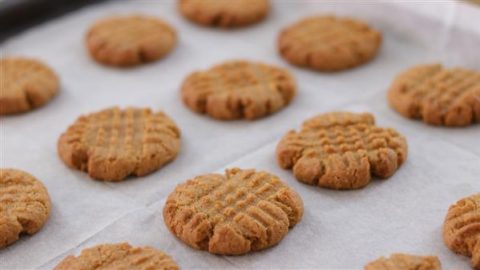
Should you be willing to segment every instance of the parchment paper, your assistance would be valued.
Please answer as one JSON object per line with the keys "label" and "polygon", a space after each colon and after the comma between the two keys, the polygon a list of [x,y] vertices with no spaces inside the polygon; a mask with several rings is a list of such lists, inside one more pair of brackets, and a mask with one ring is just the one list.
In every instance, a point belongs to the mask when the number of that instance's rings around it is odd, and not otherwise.
{"label": "parchment paper", "polygon": [[[2,55],[21,55],[41,58],[58,72],[62,83],[60,95],[46,106],[30,113],[1,119],[1,166],[18,168],[28,171],[43,181],[49,190],[53,204],[52,214],[44,228],[32,237],[25,236],[18,242],[0,252],[0,269],[51,269],[64,257],[100,243],[125,241],[138,246],[150,245],[169,253],[183,269],[361,269],[368,261],[396,252],[438,255],[445,269],[469,269],[469,259],[450,252],[442,242],[441,226],[449,205],[464,197],[480,190],[480,125],[455,129],[428,126],[402,117],[388,107],[385,96],[392,78],[399,72],[415,64],[434,62],[480,69],[480,11],[459,2],[369,1],[273,1],[273,10],[266,21],[251,27],[230,31],[199,27],[184,20],[175,10],[175,1],[132,0],[128,1],[113,1],[85,8],[18,35],[0,46]],[[219,172],[233,166],[266,170],[277,175],[298,191],[305,203],[305,213],[302,221],[276,247],[246,256],[224,257],[194,250],[177,240],[165,227],[161,213],[166,196],[181,182],[202,173]],[[297,182],[290,171],[283,170],[276,165],[274,149],[282,135],[290,129],[299,127],[303,119],[332,110],[370,111],[375,115],[379,126],[394,127],[407,137],[409,146],[408,160],[394,176],[387,180],[375,180],[363,190],[341,192],[311,187]],[[91,180],[86,174],[66,168],[57,156],[56,143],[59,136],[79,115],[114,105],[148,106],[163,110],[174,119],[182,131],[182,150],[176,160],[159,171],[148,176],[110,184]],[[243,121],[221,122],[193,113],[183,105],[179,97],[179,87],[184,77],[194,70],[207,68],[224,60],[236,58],[256,60],[286,67],[296,76],[299,92],[293,103],[275,115],[253,122]],[[276,52],[276,37],[280,29],[304,16],[324,13],[350,15],[364,19],[383,32],[384,42],[378,57],[367,65],[348,71],[331,74],[313,72],[288,65]],[[88,57],[83,44],[84,34],[92,22],[107,15],[145,13],[163,18],[178,30],[179,46],[166,58],[153,64],[131,69],[117,69],[100,66]]]}

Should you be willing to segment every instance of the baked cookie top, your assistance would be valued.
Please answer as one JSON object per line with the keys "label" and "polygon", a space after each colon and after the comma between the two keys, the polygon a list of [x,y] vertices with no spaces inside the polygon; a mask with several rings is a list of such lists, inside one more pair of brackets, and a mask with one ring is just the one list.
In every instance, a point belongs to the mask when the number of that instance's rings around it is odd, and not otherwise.
{"label": "baked cookie top", "polygon": [[194,111],[200,113],[205,113],[216,119],[229,120],[243,118],[252,120],[258,118],[274,113],[290,103],[296,93],[296,86],[295,81],[289,72],[284,69],[260,63],[236,60],[238,61],[229,61],[215,66],[205,71],[200,71],[192,73],[185,79],[181,88],[182,99],[186,105]]}
{"label": "baked cookie top", "polygon": [[299,181],[312,185],[334,189],[354,189],[363,187],[370,182],[372,175],[383,178],[391,176],[405,160],[407,156],[407,143],[404,137],[393,129],[374,126],[374,116],[368,113],[331,112],[319,115],[304,122],[300,131],[291,130],[283,137],[277,146],[276,154],[279,165],[283,168],[292,169],[294,174]]}
{"label": "baked cookie top", "polygon": [[209,174],[196,177],[178,186],[169,196],[163,211],[164,220],[171,232],[193,248],[204,250],[217,254],[230,255],[237,255],[270,247],[281,241],[291,228],[299,222],[303,214],[303,202],[297,193],[285,184],[277,177],[267,172],[234,168],[226,170],[226,174]]}
{"label": "baked cookie top", "polygon": [[269,0],[178,0],[178,9],[184,17],[193,22],[203,25],[227,28],[237,27],[249,25],[260,21],[264,19],[270,10],[270,5]]}
{"label": "baked cookie top", "polygon": [[405,254],[393,254],[388,258],[382,257],[372,262],[365,266],[364,270],[441,270],[441,264],[439,260],[436,256],[420,256]]}
{"label": "baked cookie top", "polygon": [[20,234],[26,233],[32,235],[41,229],[49,216],[51,208],[50,198],[44,185],[33,176],[23,171],[14,169],[0,169],[0,249],[5,247],[13,243],[19,239]]}
{"label": "baked cookie top", "polygon": [[133,247],[127,243],[119,243],[117,244],[105,244],[99,245],[83,250],[79,256],[68,256],[57,265],[53,270],[117,270],[121,269],[136,270],[176,270],[180,269],[173,259],[161,251],[158,250],[151,247]]}
{"label": "baked cookie top", "polygon": [[58,151],[61,158],[67,165],[73,168],[87,172],[94,179],[109,181],[119,181],[131,175],[138,176],[144,176],[158,169],[175,158],[180,148],[180,131],[172,120],[162,112],[154,112],[147,108],[128,108],[123,110],[117,107],[113,107],[79,117],[60,137],[58,143]]}
{"label": "baked cookie top", "polygon": [[354,67],[367,62],[373,58],[377,53],[380,47],[382,40],[381,34],[363,22],[349,18],[341,18],[333,16],[313,16],[301,20],[287,27],[280,32],[278,39],[278,49],[281,55],[288,61],[293,64],[310,68],[321,71],[338,71]]}
{"label": "baked cookie top", "polygon": [[26,112],[43,105],[53,98],[59,90],[59,79],[53,70],[38,60],[25,58],[15,57],[17,58],[6,58],[0,59],[0,75],[1,79],[0,88],[0,115],[5,115]]}
{"label": "baked cookie top", "polygon": [[443,236],[445,244],[453,251],[455,252],[472,258],[472,267],[476,269],[480,269],[480,193],[478,193],[462,199],[450,207],[446,216],[443,229]]}
{"label": "baked cookie top", "polygon": [[177,38],[175,30],[167,23],[157,18],[143,15],[133,15],[131,16],[116,16],[103,19],[95,23],[89,30],[86,35],[86,45],[89,52],[94,59],[103,64],[117,66],[131,66],[153,61],[162,58],[174,48],[177,42]]}
{"label": "baked cookie top", "polygon": [[476,122],[480,122],[480,72],[475,71],[462,68],[456,68],[448,69],[439,64],[432,64],[430,65],[421,65],[413,67],[405,71],[396,77],[391,86],[388,92],[388,100],[392,108],[408,118],[421,119],[426,123],[434,125],[457,126],[465,126]]}

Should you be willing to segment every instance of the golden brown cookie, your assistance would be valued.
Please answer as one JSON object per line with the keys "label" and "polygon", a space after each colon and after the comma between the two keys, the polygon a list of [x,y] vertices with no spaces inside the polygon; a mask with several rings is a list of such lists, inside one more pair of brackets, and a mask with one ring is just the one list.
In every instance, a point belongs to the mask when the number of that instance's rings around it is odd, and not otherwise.
{"label": "golden brown cookie", "polygon": [[0,249],[5,247],[17,241],[22,233],[32,235],[41,229],[49,217],[51,207],[50,198],[44,185],[34,177],[26,172],[14,169],[0,169]]}
{"label": "golden brown cookie", "polygon": [[193,248],[204,250],[217,254],[230,255],[237,255],[260,250],[270,247],[281,241],[288,231],[300,221],[303,214],[303,201],[296,192],[285,184],[277,177],[266,172],[233,168],[226,171],[225,175],[221,174],[209,174],[196,177],[178,186],[169,196],[163,211],[164,220],[171,232]]}
{"label": "golden brown cookie", "polygon": [[158,250],[151,247],[133,247],[126,243],[121,243],[117,244],[105,244],[99,245],[83,250],[80,255],[76,257],[71,255],[67,257],[56,266],[53,270],[118,270],[122,269],[129,270],[176,270],[180,269],[174,260],[169,256],[161,251]]}
{"label": "golden brown cookie", "polygon": [[178,9],[183,16],[189,20],[202,25],[223,27],[224,28],[229,28],[249,25],[260,21],[264,19],[270,10],[270,5],[269,0],[178,0]]}
{"label": "golden brown cookie", "polygon": [[117,107],[114,107],[79,117],[61,136],[58,142],[58,151],[61,158],[69,167],[87,172],[94,179],[109,181],[119,181],[131,175],[144,176],[158,169],[175,158],[180,148],[180,131],[172,120],[162,112],[153,112],[147,108],[129,108],[122,110]]}
{"label": "golden brown cookie", "polygon": [[480,72],[475,71],[462,68],[447,69],[438,64],[431,65],[422,65],[411,68],[397,76],[393,82],[388,92],[388,100],[392,108],[406,117],[416,119],[423,119],[424,122],[434,125],[457,126],[465,126],[476,122],[480,122]]}
{"label": "golden brown cookie", "polygon": [[5,115],[26,112],[43,105],[53,98],[57,93],[59,89],[59,80],[56,74],[47,66],[43,63],[37,60],[24,58],[5,58],[0,60],[0,75],[1,79],[0,88],[0,115]]}
{"label": "golden brown cookie", "polygon": [[107,65],[120,66],[130,66],[153,61],[162,58],[174,48],[177,42],[177,38],[175,30],[167,23],[159,19],[152,17],[140,15],[132,16],[117,16],[104,19],[97,22],[91,27],[86,36],[86,45],[92,57],[99,62]]}
{"label": "golden brown cookie", "polygon": [[342,18],[331,16],[315,16],[303,19],[282,30],[278,38],[278,49],[280,53],[286,60],[295,65],[308,67],[320,71],[338,71],[354,67],[367,62],[376,56],[382,42],[382,38],[381,34],[366,24],[360,21],[348,18]]}
{"label": "golden brown cookie", "polygon": [[439,260],[436,256],[418,256],[406,254],[393,254],[388,258],[382,257],[372,262],[365,266],[364,270],[441,270],[441,264]]}
{"label": "golden brown cookie", "polygon": [[281,167],[287,169],[293,168],[293,173],[299,181],[309,184],[334,189],[354,189],[364,187],[370,182],[372,175],[382,178],[387,178],[392,175],[405,160],[407,156],[407,143],[404,137],[392,129],[381,128],[374,125],[374,116],[368,113],[359,114],[344,112],[333,112],[319,115],[304,122],[302,128],[299,132],[292,130],[285,135],[277,146],[276,153],[278,162]]}
{"label": "golden brown cookie", "polygon": [[472,267],[476,269],[480,269],[480,193],[478,193],[460,200],[449,208],[444,224],[443,233],[444,242],[452,251],[472,258]]}
{"label": "golden brown cookie", "polygon": [[288,71],[280,68],[261,63],[242,61],[230,61],[215,66],[208,70],[192,73],[185,79],[181,88],[182,99],[187,106],[197,113],[205,113],[217,119],[228,120],[243,118],[251,120],[271,114],[279,110],[290,103],[296,92],[296,88],[295,81]]}

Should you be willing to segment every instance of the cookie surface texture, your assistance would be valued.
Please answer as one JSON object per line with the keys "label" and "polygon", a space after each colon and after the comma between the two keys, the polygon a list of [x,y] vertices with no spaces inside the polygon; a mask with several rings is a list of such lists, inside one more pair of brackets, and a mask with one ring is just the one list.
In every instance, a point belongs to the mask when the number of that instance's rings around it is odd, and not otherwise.
{"label": "cookie surface texture", "polygon": [[182,84],[181,91],[183,101],[189,108],[198,113],[207,114],[214,118],[224,120],[229,120],[245,118],[250,120],[266,116],[279,110],[289,104],[296,94],[296,85],[294,79],[287,70],[264,64],[244,61],[229,61],[213,67],[205,71],[194,72],[187,77]]}
{"label": "cookie surface texture", "polygon": [[172,120],[162,112],[154,112],[147,108],[128,108],[124,110],[114,107],[79,117],[60,137],[58,144],[58,153],[62,160],[70,167],[87,172],[93,179],[109,181],[119,181],[129,176],[144,176],[158,169],[175,158],[180,148],[180,131]]}
{"label": "cookie surface texture", "polygon": [[277,177],[265,172],[258,172],[254,170],[244,170],[233,168],[226,171],[225,175],[221,174],[209,174],[196,177],[178,186],[168,198],[163,211],[165,223],[172,233],[193,248],[209,251],[211,253],[227,255],[238,255],[271,247],[281,241],[291,228],[299,222],[303,214],[303,202],[297,193],[285,184]]}
{"label": "cookie surface texture", "polygon": [[382,257],[372,262],[365,266],[364,270],[441,270],[441,264],[438,258],[434,256],[418,256],[406,254],[393,254],[388,258]]}
{"label": "cookie surface texture", "polygon": [[475,71],[462,68],[456,68],[448,69],[438,64],[422,65],[411,68],[397,76],[394,80],[388,92],[388,100],[391,107],[404,116],[413,119],[421,119],[426,123],[434,125],[455,126],[466,126],[480,121],[480,72]]}
{"label": "cookie surface texture", "polygon": [[186,18],[191,21],[201,25],[226,28],[245,26],[261,21],[266,17],[270,9],[270,5],[269,0],[178,0],[178,8],[181,14]]}
{"label": "cookie surface texture", "polygon": [[50,198],[44,185],[34,177],[26,172],[14,169],[0,169],[0,249],[5,247],[13,243],[18,240],[21,234],[27,234],[32,235],[41,229],[49,217],[51,206]]}
{"label": "cookie surface texture", "polygon": [[348,18],[340,18],[332,16],[315,16],[306,18],[295,23],[281,31],[278,38],[278,49],[280,54],[289,62],[295,65],[302,66],[321,71],[338,71],[354,67],[363,64],[375,57],[382,43],[382,38],[381,34],[366,24],[360,21]]}
{"label": "cookie surface texture", "polygon": [[366,186],[373,176],[387,178],[392,175],[405,160],[407,156],[407,144],[405,138],[393,129],[381,128],[374,125],[374,116],[368,113],[361,114],[345,112],[333,112],[319,115],[304,122],[300,132],[291,130],[283,137],[277,146],[276,153],[278,163],[282,168],[291,169],[298,180],[308,184],[333,189],[354,189]]}
{"label": "cookie surface texture", "polygon": [[0,75],[1,79],[0,88],[0,115],[6,115],[26,112],[45,104],[53,98],[59,92],[59,80],[55,72],[43,63],[37,60],[24,58],[5,58],[0,60]]}
{"label": "cookie surface texture", "polygon": [[133,247],[126,243],[120,243],[118,244],[105,244],[99,245],[83,250],[79,256],[68,256],[57,265],[53,270],[116,270],[120,269],[137,270],[176,270],[180,269],[173,259],[161,251],[158,250],[151,247]]}
{"label": "cookie surface texture", "polygon": [[475,269],[480,269],[480,193],[462,199],[450,207],[449,209],[444,223],[443,234],[444,241],[448,248],[457,253],[471,258],[472,267]]}
{"label": "cookie surface texture", "polygon": [[131,16],[117,16],[103,19],[95,23],[86,34],[86,46],[91,56],[97,61],[103,64],[114,66],[131,66],[153,61],[163,58],[166,55],[174,48],[177,42],[177,38],[175,30],[168,24],[159,19],[152,17],[140,15],[135,15]]}

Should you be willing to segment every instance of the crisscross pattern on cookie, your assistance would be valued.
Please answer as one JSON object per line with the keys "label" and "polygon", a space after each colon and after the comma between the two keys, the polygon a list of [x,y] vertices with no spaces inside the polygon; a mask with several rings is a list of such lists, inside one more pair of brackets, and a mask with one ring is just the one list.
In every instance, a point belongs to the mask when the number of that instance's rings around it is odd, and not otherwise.
{"label": "crisscross pattern on cookie", "polygon": [[370,114],[357,114],[342,112],[337,112],[320,115],[304,122],[301,132],[290,131],[281,140],[277,147],[277,157],[280,167],[292,169],[297,179],[308,184],[337,189],[353,189],[363,187],[369,183],[372,175],[384,178],[391,176],[404,161],[407,154],[407,147],[405,139],[395,130],[382,128],[374,126],[374,117]]}
{"label": "crisscross pattern on cookie", "polygon": [[42,183],[29,174],[25,172],[13,169],[0,169],[0,248],[4,247],[16,241],[21,233],[35,234],[41,228],[49,216],[50,210],[50,201],[48,193]]}
{"label": "crisscross pattern on cookie", "polygon": [[32,59],[14,58],[0,59],[0,73],[1,77],[0,88],[0,114],[6,114],[23,112],[41,106],[51,99],[58,91],[59,86],[58,78],[52,70],[40,62]]}
{"label": "crisscross pattern on cookie", "polygon": [[93,25],[87,35],[87,45],[92,55],[98,60],[106,64],[121,65],[132,65],[155,60],[162,57],[173,49],[176,42],[176,34],[173,28],[165,22],[155,18],[136,15],[138,16],[114,17],[102,20]]}
{"label": "crisscross pattern on cookie", "polygon": [[480,269],[480,193],[479,193],[463,199],[459,201],[454,205],[449,208],[444,225],[444,240],[447,246],[453,251],[472,258],[472,266],[476,269]]}
{"label": "crisscross pattern on cookie", "polygon": [[418,256],[406,254],[393,254],[388,258],[382,257],[377,260],[372,262],[365,266],[365,270],[411,270],[415,269],[430,270],[441,270],[441,264],[438,258],[434,256]]}
{"label": "crisscross pattern on cookie", "polygon": [[242,254],[250,251],[261,250],[276,244],[286,235],[289,229],[299,222],[303,213],[303,204],[298,194],[274,176],[265,172],[258,172],[251,170],[230,169],[226,171],[226,175],[214,174],[199,176],[177,187],[175,191],[168,197],[164,212],[165,221],[170,230],[177,236],[192,247],[219,254]]}
{"label": "crisscross pattern on cookie", "polygon": [[61,158],[70,166],[88,172],[91,177],[102,180],[116,181],[121,180],[130,175],[142,176],[154,171],[175,158],[180,146],[180,132],[172,120],[162,112],[155,113],[148,109],[128,108],[124,110],[115,107],[80,117],[59,139],[59,151]]}
{"label": "crisscross pattern on cookie", "polygon": [[232,27],[243,26],[257,22],[264,18],[269,12],[269,0],[231,0],[227,1],[209,0],[180,0],[178,4],[179,9],[183,16],[194,22],[204,25],[224,27]]}
{"label": "crisscross pattern on cookie", "polygon": [[480,121],[480,72],[476,72],[471,70],[460,68],[446,69],[438,65],[427,65],[417,66],[399,75],[394,81],[389,91],[389,101],[392,107],[405,116],[411,118],[420,118],[427,123],[436,125],[461,126]]}
{"label": "crisscross pattern on cookie", "polygon": [[115,270],[119,269],[140,270],[178,270],[179,268],[177,264],[173,261],[171,257],[160,251],[150,247],[133,247],[126,243],[122,243],[118,244],[106,244],[97,246],[83,250],[79,256],[68,256],[53,269],[56,270]]}
{"label": "crisscross pattern on cookie", "polygon": [[279,49],[282,55],[295,64],[307,66],[321,70],[338,70],[356,66],[369,60],[376,54],[381,42],[381,35],[366,24],[362,22],[351,19],[328,16],[309,17],[296,23],[282,31],[279,38]]}
{"label": "crisscross pattern on cookie", "polygon": [[187,77],[182,86],[182,96],[185,104],[195,111],[201,113],[206,113],[218,119],[233,119],[242,118],[253,119],[267,115],[277,111],[288,104],[294,97],[296,89],[294,80],[286,70],[258,63],[252,63],[244,61],[231,61],[214,67],[209,70],[202,72],[196,72]]}

